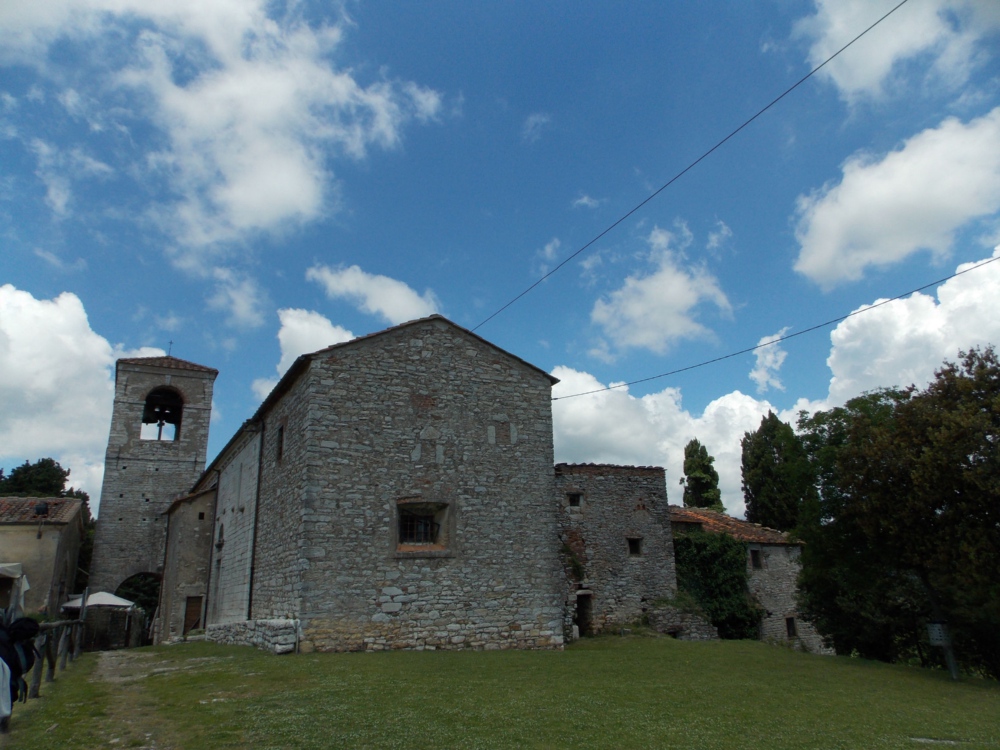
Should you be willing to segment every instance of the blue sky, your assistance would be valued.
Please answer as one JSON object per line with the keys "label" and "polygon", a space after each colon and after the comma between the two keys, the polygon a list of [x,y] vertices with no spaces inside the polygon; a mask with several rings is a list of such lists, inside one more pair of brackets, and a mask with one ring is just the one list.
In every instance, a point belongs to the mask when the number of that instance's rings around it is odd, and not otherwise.
{"label": "blue sky", "polygon": [[[0,467],[51,455],[73,470],[72,481],[98,496],[111,406],[114,358],[164,352],[218,368],[209,460],[297,355],[436,311],[471,329],[600,233],[896,4],[871,0],[638,3],[278,2],[204,0],[154,4],[134,0],[12,1],[0,5]],[[712,359],[862,308],[993,257],[1000,238],[1000,4],[990,0],[909,0],[850,49],[477,333],[562,379],[557,396],[647,377]],[[831,327],[688,373],[554,404],[556,460],[666,465],[670,498],[678,503],[683,445],[696,436],[716,455],[727,508],[740,514],[739,440],[771,408],[790,421],[800,409],[825,409],[873,387],[927,382],[946,357],[1000,340],[1000,262]]]}

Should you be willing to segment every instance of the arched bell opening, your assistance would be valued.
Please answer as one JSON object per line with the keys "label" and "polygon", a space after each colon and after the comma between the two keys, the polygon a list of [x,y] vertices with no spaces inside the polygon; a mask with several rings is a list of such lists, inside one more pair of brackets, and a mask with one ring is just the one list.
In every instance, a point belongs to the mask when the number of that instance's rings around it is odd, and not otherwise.
{"label": "arched bell opening", "polygon": [[166,387],[159,387],[150,392],[146,399],[143,411],[140,438],[144,440],[171,441],[179,440],[181,423],[183,411],[183,399],[180,393],[174,389]]}

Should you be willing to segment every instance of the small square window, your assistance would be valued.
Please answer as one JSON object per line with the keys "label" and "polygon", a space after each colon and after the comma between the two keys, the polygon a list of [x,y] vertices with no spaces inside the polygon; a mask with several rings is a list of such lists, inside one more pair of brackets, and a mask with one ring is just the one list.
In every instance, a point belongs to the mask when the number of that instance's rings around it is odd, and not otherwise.
{"label": "small square window", "polygon": [[199,512],[198,515],[198,520],[204,520],[205,516],[205,513],[203,512]]}
{"label": "small square window", "polygon": [[449,553],[450,529],[449,504],[434,502],[426,502],[420,499],[404,499],[397,502],[396,552],[409,556],[419,556],[424,555],[437,556]]}
{"label": "small square window", "polygon": [[789,639],[797,637],[797,631],[795,619],[794,617],[786,617],[785,620],[787,636]]}
{"label": "small square window", "polygon": [[761,554],[760,550],[755,549],[751,549],[750,552],[751,567],[754,569],[762,569],[762,561]]}
{"label": "small square window", "polygon": [[567,493],[568,505],[571,507],[580,507],[582,503],[582,499],[583,497],[582,493],[570,492],[572,493]]}
{"label": "small square window", "polygon": [[399,544],[437,544],[440,534],[441,524],[436,521],[433,509],[414,510],[410,509],[400,509],[399,518]]}
{"label": "small square window", "polygon": [[627,538],[629,554],[631,556],[641,556],[642,552],[642,538]]}

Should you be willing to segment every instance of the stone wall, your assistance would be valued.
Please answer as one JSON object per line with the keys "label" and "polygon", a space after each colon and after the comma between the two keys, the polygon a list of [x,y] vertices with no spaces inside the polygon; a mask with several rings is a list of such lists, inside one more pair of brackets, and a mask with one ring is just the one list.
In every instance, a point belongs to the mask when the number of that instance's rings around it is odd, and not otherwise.
{"label": "stone wall", "polygon": [[[664,472],[663,468],[560,464],[555,467],[555,505],[558,509],[566,576],[570,581],[567,596],[567,627],[569,633],[574,624],[580,633],[596,633],[641,620],[656,601],[676,594],[676,577]],[[578,566],[583,568],[584,577],[579,581]]]}
{"label": "stone wall", "polygon": [[689,640],[694,641],[719,639],[717,628],[701,616],[667,606],[658,606],[649,611],[648,618],[650,626],[658,632],[671,635],[680,640]]}
{"label": "stone wall", "polygon": [[260,440],[260,432],[255,424],[246,426],[234,443],[227,447],[226,453],[214,465],[218,475],[217,496],[212,543],[210,551],[212,561],[210,605],[208,611],[208,623],[240,622],[247,619],[248,613],[253,555]]}
{"label": "stone wall", "polygon": [[249,645],[278,654],[290,653],[295,651],[298,640],[299,622],[293,619],[263,619],[259,620],[248,620],[209,626],[206,632],[207,639],[217,643],[229,645]]}
{"label": "stone wall", "polygon": [[[553,495],[551,397],[551,377],[438,316],[323,350],[297,364],[262,408],[263,442],[250,615],[253,620],[300,619],[303,650],[376,650],[386,648],[463,648],[562,647],[565,592]],[[400,537],[400,518],[415,509],[433,514],[434,540],[413,544]],[[235,629],[227,638],[242,638]]]}
{"label": "stone wall", "polygon": [[185,633],[185,619],[190,598],[198,601],[199,622],[191,627],[205,629],[205,608],[212,555],[215,491],[208,490],[175,502],[170,508],[163,577],[161,583],[158,617],[155,628],[154,643],[181,638]]}
{"label": "stone wall", "polygon": [[[151,364],[139,359],[118,361],[112,421],[106,456],[90,583],[91,591],[115,591],[124,580],[137,573],[161,573],[163,561],[166,526],[166,512],[174,499],[190,490],[204,469],[206,455],[213,386],[217,371],[168,357],[150,358]],[[181,394],[184,403],[178,440],[143,440],[140,435],[145,401],[151,390],[166,385]]]}
{"label": "stone wall", "polygon": [[[775,545],[750,543],[748,556],[749,590],[766,611],[761,624],[761,640],[777,642],[791,642],[802,649],[814,653],[833,653],[823,646],[822,639],[812,624],[799,617],[796,603],[797,581],[801,566],[800,559],[801,548],[797,544]],[[760,561],[761,568],[754,568],[754,558]],[[789,619],[795,634],[790,635]]]}
{"label": "stone wall", "polygon": [[[252,555],[249,621],[300,620],[303,650],[375,650],[393,648],[561,648],[565,592],[553,495],[551,377],[438,316],[319,351],[295,364],[252,421],[260,434],[258,511],[250,526]],[[212,601],[226,602],[209,621],[209,633],[232,642],[248,642],[254,632],[228,603],[246,585],[221,575]],[[226,498],[234,469],[221,468],[218,522],[226,524],[222,568],[229,564],[230,524],[240,517]],[[401,519],[414,514],[433,522],[433,539],[415,541],[400,535]],[[251,448],[237,435],[213,468]]]}

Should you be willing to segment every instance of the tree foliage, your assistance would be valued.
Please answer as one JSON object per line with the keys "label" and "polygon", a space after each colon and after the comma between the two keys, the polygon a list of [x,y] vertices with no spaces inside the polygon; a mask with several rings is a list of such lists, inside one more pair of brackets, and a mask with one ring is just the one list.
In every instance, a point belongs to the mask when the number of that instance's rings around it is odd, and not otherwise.
{"label": "tree foliage", "polygon": [[684,485],[683,502],[684,507],[705,508],[721,512],[725,510],[721,500],[721,493],[718,486],[719,476],[714,466],[714,459],[697,439],[693,439],[685,446],[683,469],[685,476],[681,481]]}
{"label": "tree foliage", "polygon": [[960,661],[968,668],[1000,678],[1000,448],[1000,362],[992,348],[961,353],[959,363],[945,363],[926,390],[882,391],[853,400],[843,407],[799,420],[818,479],[821,494],[803,526],[803,606],[840,652],[852,651],[889,661],[917,657],[926,662],[938,656],[928,645],[922,628],[928,620],[948,620]]}
{"label": "tree foliage", "polygon": [[813,473],[802,444],[791,427],[769,411],[757,431],[745,434],[741,441],[742,453],[742,483],[746,506],[746,517],[748,521],[784,531],[795,529],[799,520],[799,512],[803,502],[813,494]]}
{"label": "tree foliage", "polygon": [[758,637],[763,611],[749,593],[747,582],[747,544],[728,535],[698,531],[679,535],[674,541],[678,589],[693,596],[714,626],[718,628],[720,637],[727,639],[754,639]]}

